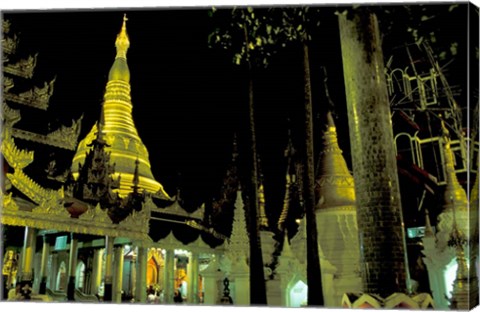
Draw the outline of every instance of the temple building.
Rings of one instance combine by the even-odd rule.
[[[116,54],[109,71],[102,103],[96,123],[84,138],[79,138],[81,119],[72,121],[70,127],[45,121],[43,131],[28,129],[29,122],[20,122],[39,111],[47,111],[55,79],[39,88],[32,81],[37,55],[22,59],[17,48],[19,38],[11,32],[9,21],[3,21],[3,119],[1,152],[3,164],[1,226],[6,239],[2,263],[2,300],[17,300],[176,304],[231,304],[245,306],[251,305],[250,285],[256,281],[265,282],[267,305],[281,307],[304,307],[308,302],[306,210],[303,199],[303,166],[290,133],[285,150],[285,168],[278,169],[284,177],[284,193],[275,195],[283,198],[278,219],[271,218],[263,175],[259,173],[257,218],[264,275],[252,278],[249,235],[248,198],[242,175],[236,136],[231,147],[231,158],[226,166],[223,181],[211,201],[195,207],[187,207],[180,191],[171,197],[151,172],[156,160],[151,159],[135,125],[127,54],[131,44],[125,14],[115,42]],[[394,104],[391,112],[387,103],[396,94],[410,95],[414,83],[437,87],[437,79],[446,82],[437,64],[429,64],[425,74],[409,76],[410,64],[398,63],[400,70],[389,65],[384,70],[382,53],[380,49],[372,53],[370,62],[360,62],[366,71],[376,68],[386,75],[373,84],[362,72],[351,71],[357,64],[345,64],[348,116],[352,154],[352,169],[339,143],[350,139],[337,130],[337,120],[333,108],[325,112],[315,183],[315,220],[325,307],[469,309],[478,299],[477,260],[478,244],[474,241],[478,234],[478,141],[462,136],[454,113],[457,108],[450,97],[444,103],[434,93],[416,92],[408,101]],[[342,35],[350,39],[343,42],[344,55],[357,54],[361,36],[350,36],[359,29],[355,23],[371,23],[374,19],[350,19],[340,16]],[[425,110],[434,105],[444,113],[428,125],[429,132],[416,124],[427,122]],[[476,163],[465,161],[467,145],[477,154]],[[433,164],[429,163],[425,145],[441,160]],[[475,180],[466,182],[462,179],[469,172],[477,172]],[[370,102],[359,100],[363,92],[375,95]],[[367,40],[380,41],[378,29],[371,25],[375,35]],[[21,290],[10,298],[10,291],[20,284]],[[419,102],[421,113],[410,113]],[[326,101],[332,102],[325,82]],[[477,185],[469,195],[469,183]],[[364,81],[361,87],[352,80]]]
[[[36,300],[109,301],[120,302],[128,297],[145,303],[147,292],[161,292],[165,303],[173,302],[174,291],[181,289],[183,299],[192,302],[203,301],[203,281],[199,270],[220,252],[214,248],[223,244],[225,236],[203,225],[204,216],[202,207],[190,214],[180,206],[181,197],[171,198],[163,189],[162,185],[153,178],[147,152],[133,125],[128,66],[126,62],[126,54],[129,44],[125,18],[116,42],[117,55],[111,69],[99,120],[90,133],[79,143],[70,173],[65,174],[58,185],[41,185],[25,174],[35,157],[34,151],[20,150],[13,137],[15,133],[14,122],[19,120],[19,114],[4,104],[5,118],[2,145],[2,154],[5,161],[6,185],[3,191],[2,227],[8,227],[7,235],[14,235],[20,228],[26,232],[22,249],[7,249],[3,263],[3,289],[7,290],[14,284],[19,284],[26,290],[22,297]],[[63,135],[62,139],[72,143],[70,137]],[[5,45],[13,42],[8,36]],[[45,137],[30,135],[36,139]]]

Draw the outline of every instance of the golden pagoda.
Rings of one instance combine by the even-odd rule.
[[[446,182],[447,184],[445,189],[443,211],[449,211],[454,208],[461,211],[466,211],[467,209],[468,203],[466,191],[464,189],[460,184],[456,175],[455,168],[454,154],[451,148],[451,143],[450,139],[449,132],[445,125],[445,122],[442,120],[441,124],[442,128],[442,132],[444,144],[444,156],[445,158],[444,163],[446,175]]]
[[[117,52],[115,60],[110,70],[103,103],[103,123],[101,131],[108,145],[105,150],[110,153],[110,162],[115,165],[115,173],[113,177],[116,180],[120,174],[120,186],[118,190],[120,196],[125,197],[134,187],[134,174],[137,158],[139,163],[138,168],[139,177],[138,186],[140,191],[145,190],[150,193],[154,193],[163,198],[170,199],[160,183],[155,180],[151,171],[148,152],[135,127],[132,116],[132,105],[130,91],[130,73],[127,62],[126,56],[130,43],[126,28],[127,19],[124,15],[122,28],[117,37],[115,44]],[[90,147],[91,142],[95,139],[98,128],[95,124],[89,133],[79,144],[73,160],[72,169],[74,178],[78,178],[78,167],[85,162],[86,154]]]
[[[341,150],[338,144],[336,126],[335,126],[331,112],[328,112],[327,117],[328,123],[328,127],[324,134],[324,146],[319,171],[319,177],[316,184],[316,190],[319,201],[316,206],[316,210],[326,209],[340,206],[349,207],[355,211],[356,197],[354,184],[354,180],[347,166]]]

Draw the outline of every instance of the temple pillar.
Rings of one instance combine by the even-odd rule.
[[[202,272],[204,279],[204,305],[215,305],[219,303],[219,297],[220,291],[218,287],[218,282],[221,276],[219,270],[219,266],[216,257],[214,257],[206,269]]]
[[[73,233],[71,233],[70,238],[70,250],[69,257],[68,276],[69,276],[67,288],[67,299],[70,301],[74,301],[75,281],[76,270],[77,260],[77,254],[78,236]]]
[[[174,250],[169,249],[165,249],[165,253],[164,286],[164,295],[165,303],[173,303],[174,291],[174,279],[175,281],[174,273],[175,267],[174,254]]]
[[[135,256],[133,257],[132,258],[130,268],[130,288],[132,297],[135,298],[136,290],[136,261],[136,256]]]
[[[44,294],[46,293],[47,279],[48,270],[47,269],[48,264],[48,260],[50,253],[50,247],[53,242],[54,237],[45,235],[43,237],[43,243],[42,254],[41,263],[40,278],[41,278],[39,290],[39,294]]]
[[[136,289],[135,300],[136,302],[145,303],[147,298],[146,289],[147,262],[148,252],[147,248],[142,246],[138,246],[137,257],[137,262],[136,271],[137,269],[136,278]]]
[[[193,303],[195,304],[199,302],[198,289],[199,270],[198,263],[198,255],[195,251],[191,253],[191,258],[189,262],[190,265],[189,272],[190,277],[188,285],[188,301],[189,303]]]
[[[115,247],[115,253],[114,261],[115,267],[115,280],[113,296],[114,302],[119,303],[121,302],[121,297],[123,281],[123,276],[124,254],[124,247],[125,246],[121,245]]]
[[[98,290],[101,283],[102,272],[101,271],[102,267],[103,249],[95,249],[94,251],[93,258],[92,273],[90,282],[91,282],[90,288],[91,290],[91,294],[98,294]]]
[[[113,268],[112,270],[113,264],[113,247],[114,237],[108,236],[106,236],[105,241],[105,266],[104,289],[104,298],[103,298],[105,302],[111,302],[112,300],[112,274]]]
[[[52,251],[51,260],[51,264],[49,272],[47,273],[48,275],[47,280],[48,288],[52,290],[55,290],[56,282],[56,275],[58,271],[58,252],[56,251]]]
[[[24,244],[22,254],[22,271],[20,281],[23,296],[27,299],[30,299],[30,295],[33,282],[33,266],[35,247],[36,229],[29,227],[25,227]]]

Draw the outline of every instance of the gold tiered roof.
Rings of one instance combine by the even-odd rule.
[[[137,132],[132,117],[132,105],[130,91],[130,73],[126,58],[127,51],[130,45],[126,27],[127,18],[124,17],[122,28],[117,37],[115,44],[117,52],[115,60],[110,70],[103,105],[103,118],[102,133],[108,145],[105,150],[110,153],[110,162],[115,164],[115,170],[114,179],[121,175],[119,194],[125,196],[132,191],[135,167],[138,158],[139,181],[138,186],[140,190],[145,190],[151,193],[155,193],[165,198],[170,198],[160,183],[155,180],[151,171],[148,152]],[[96,136],[98,130],[95,124],[88,135],[79,143],[76,154],[73,160],[72,169],[74,177],[78,177],[78,165],[85,162],[86,153],[90,148],[90,144]]]

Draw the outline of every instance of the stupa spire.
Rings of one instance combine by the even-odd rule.
[[[429,212],[428,209],[425,209],[425,237],[434,237],[434,235],[430,220]]]
[[[444,166],[446,174],[446,186],[444,196],[444,210],[449,210],[453,208],[453,206],[458,210],[462,211],[467,209],[467,199],[466,192],[460,184],[456,175],[455,168],[454,156],[451,147],[450,137],[449,132],[443,120],[441,122],[443,141],[444,154],[445,158],[444,162]]]
[[[115,43],[117,53],[109,73],[102,108],[102,112],[99,123],[93,127],[89,134],[80,142],[73,160],[72,169],[74,177],[78,176],[77,169],[79,163],[84,163],[86,153],[90,149],[89,145],[96,137],[95,133],[99,131],[99,136],[109,144],[104,149],[110,153],[111,162],[115,164],[115,178],[121,175],[119,194],[123,197],[130,193],[134,187],[140,192],[144,190],[165,199],[170,199],[160,183],[156,181],[152,174],[148,151],[139,136],[135,126],[132,114],[133,107],[131,99],[130,73],[126,57],[127,51],[130,45],[126,26],[127,18],[124,14],[122,26]]]
[[[258,186],[258,222],[261,230],[267,229],[269,228],[269,224],[268,219],[265,208],[265,194],[263,182],[263,174],[261,170],[260,160],[258,160],[259,181]]]
[[[126,54],[128,49],[130,45],[129,37],[128,36],[126,27],[126,23],[128,19],[125,13],[123,19],[123,24],[120,32],[117,36],[117,38],[115,44],[117,51],[116,59],[117,58],[122,58],[126,59]]]
[[[316,209],[324,209],[342,206],[349,206],[354,207],[356,200],[354,185],[354,180],[347,166],[338,143],[336,128],[331,111],[327,112],[327,128],[324,133],[323,139],[324,145],[318,170],[317,175],[316,191],[319,199]]]
[[[289,128],[288,133],[288,142],[284,154],[287,160],[286,176],[285,183],[285,193],[282,210],[277,223],[278,230],[283,230],[285,227],[285,223],[287,219],[289,212],[290,208],[291,192],[291,188],[292,184],[296,182],[296,176],[294,170],[295,165],[293,158],[295,151],[291,138],[291,132]]]

